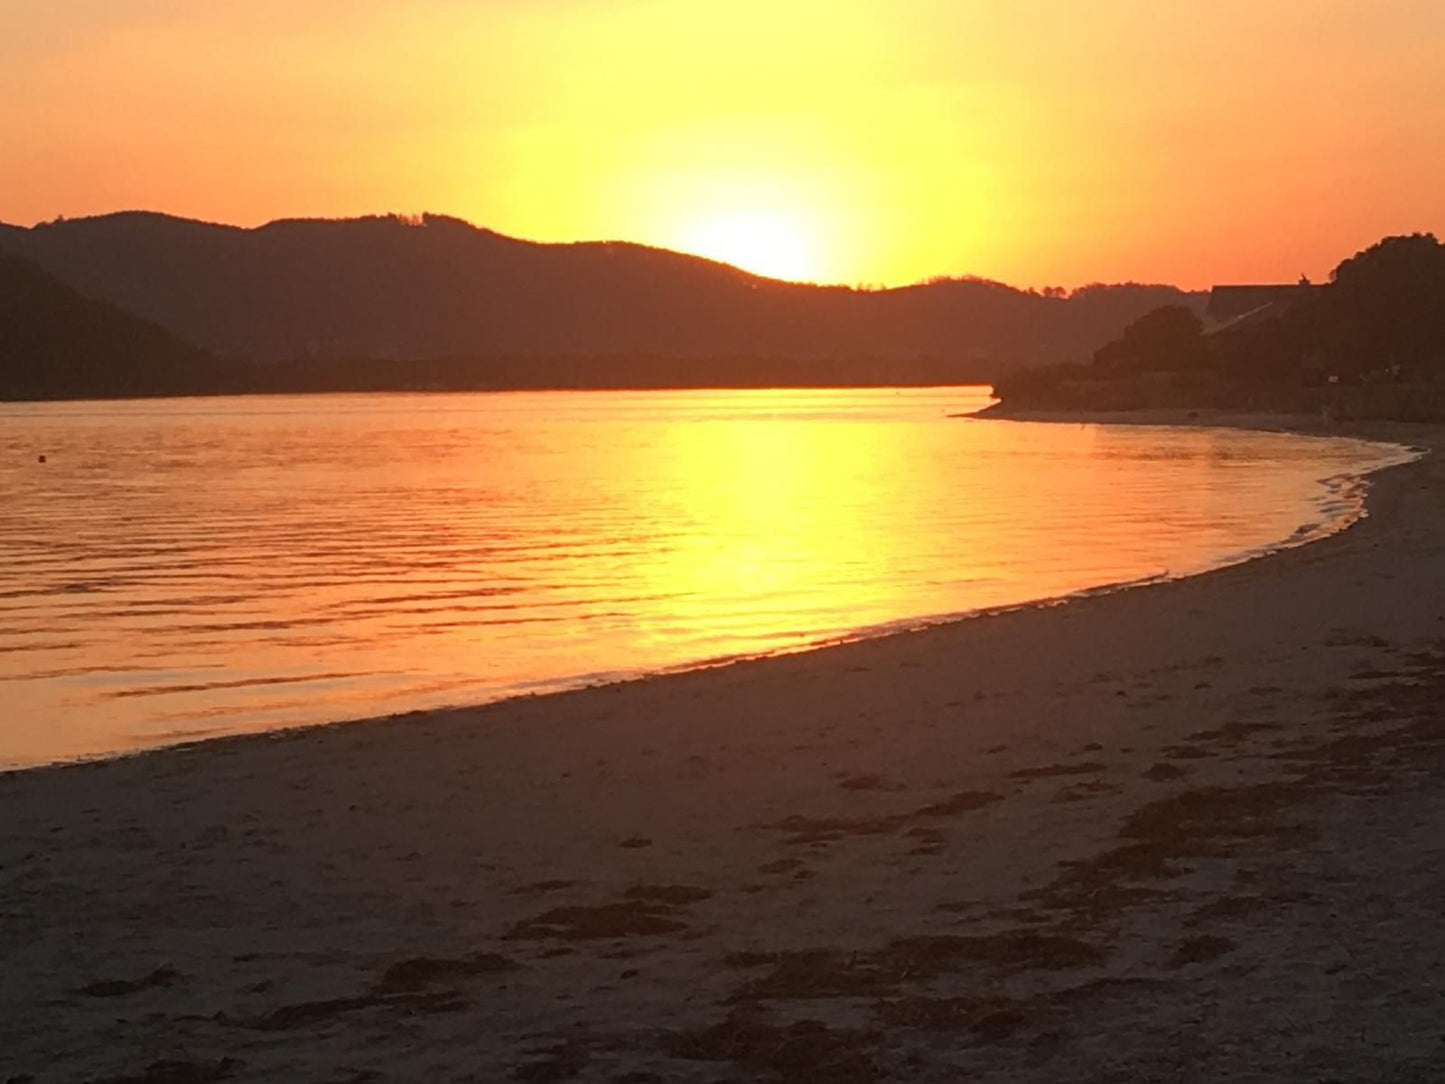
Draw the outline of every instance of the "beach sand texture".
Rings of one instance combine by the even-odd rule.
[[[1438,454],[1376,476],[1365,521],[1330,539],[1203,576],[784,657],[476,708],[224,740],[120,760],[0,775],[0,1078],[47,1081],[934,1081],[1425,1080],[1444,1062],[1445,888],[1445,460]],[[1441,431],[1380,424],[1358,434],[1437,448]]]

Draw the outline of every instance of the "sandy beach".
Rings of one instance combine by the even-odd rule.
[[[586,1081],[1085,1081],[1426,1080],[1445,1059],[1445,932],[1437,918],[1445,887],[1445,464],[1439,453],[1374,476],[1366,519],[1333,538],[1205,575],[805,653],[482,707],[222,740],[116,760],[0,775],[0,1081]],[[1442,430],[1374,423],[1327,430],[1439,449]],[[1240,419],[1156,416],[1137,420],[1224,423]]]

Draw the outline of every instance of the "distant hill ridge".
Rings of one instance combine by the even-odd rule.
[[[127,310],[221,356],[248,361],[354,358],[393,359],[645,356],[689,361],[732,358],[847,359],[941,359],[958,362],[960,377],[984,379],[1022,364],[1082,358],[1159,304],[1182,303],[1201,310],[1206,296],[1155,285],[1091,286],[1059,298],[976,279],[949,280],[879,291],[780,282],[699,257],[622,242],[537,243],[508,237],[447,216],[385,216],[332,220],[290,219],[245,229],[136,210],[24,228],[0,224],[0,247],[30,259],[86,296]]]
[[[63,398],[78,396],[115,397],[172,394],[201,389],[217,379],[223,367],[205,352],[183,342],[162,327],[103,302],[88,299],[29,260],[0,252],[0,400]]]

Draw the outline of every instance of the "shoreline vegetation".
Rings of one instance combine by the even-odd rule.
[[[0,1073],[69,1082],[342,1078],[364,1061],[371,1078],[544,1081],[1228,1079],[1412,1078],[1433,1072],[1445,1034],[1435,990],[1445,951],[1436,916],[1445,821],[1445,620],[1432,585],[1445,554],[1445,428],[1241,414],[1189,408],[1127,415],[1049,414],[1057,420],[1236,425],[1360,436],[1429,450],[1425,458],[1371,475],[1366,518],[1320,541],[1197,576],[795,654],[490,705],[208,742],[114,760],[0,774],[7,983],[0,997]]]
[[[1067,411],[1103,412],[1168,409],[1220,409],[1317,415],[1326,420],[1445,421],[1445,247],[1431,234],[1389,237],[1337,265],[1327,284],[1216,288],[1203,320],[1187,307],[1169,304],[1147,313],[1095,352],[1088,363],[1041,366],[1005,377],[996,386],[999,415]]]

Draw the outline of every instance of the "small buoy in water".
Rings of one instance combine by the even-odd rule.
[[[47,458],[44,454],[38,455],[38,462],[42,464],[47,463]]]

